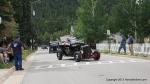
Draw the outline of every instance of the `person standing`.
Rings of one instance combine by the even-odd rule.
[[[126,54],[126,38],[122,33],[121,36],[121,41],[120,46],[118,52],[119,54],[121,50],[123,47],[124,51],[124,54]]]
[[[16,71],[19,70],[24,70],[22,67],[22,51],[23,49],[21,40],[20,42],[20,38],[18,35],[15,40],[10,44],[10,46],[12,49],[14,57],[15,63],[15,67]]]
[[[132,35],[130,33],[128,36],[128,43],[129,47],[130,55],[134,55],[133,44],[134,39]]]

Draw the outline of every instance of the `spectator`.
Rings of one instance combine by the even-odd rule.
[[[126,38],[122,33],[121,36],[121,41],[120,46],[118,52],[119,54],[121,50],[123,47],[124,51],[124,54],[126,54]]]
[[[4,63],[8,64],[9,58],[7,52],[8,51],[4,51],[3,54],[4,59]]]
[[[7,53],[7,49],[2,47],[0,47],[0,57],[2,61],[2,62],[7,64],[9,60]]]
[[[13,52],[15,63],[15,67],[16,71],[19,70],[24,70],[22,67],[22,51],[23,49],[22,44],[20,40],[20,38],[18,35],[15,40],[11,43],[10,47],[11,47]]]
[[[2,52],[1,54],[0,52],[0,60],[3,64],[4,63],[3,56]]]
[[[130,55],[134,55],[133,45],[133,41],[134,41],[133,37],[130,33],[128,36],[128,43],[129,47]]]

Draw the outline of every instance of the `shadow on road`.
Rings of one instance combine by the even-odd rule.
[[[83,59],[79,62],[94,62],[94,60],[92,59]],[[61,60],[68,61],[75,61],[74,58],[67,58],[69,59],[65,58],[67,59],[63,59]]]

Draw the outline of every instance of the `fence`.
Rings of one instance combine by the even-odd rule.
[[[150,43],[146,43],[140,44],[137,43],[132,46],[134,46],[133,49],[134,49],[134,53],[139,54],[150,55]],[[108,43],[97,43],[96,46],[97,49],[100,50],[109,50],[109,46]],[[119,48],[120,44],[116,43],[115,45],[115,43],[111,43],[110,46],[110,51],[113,52],[117,52]],[[126,45],[126,46],[127,50],[127,54],[129,51],[128,45]]]

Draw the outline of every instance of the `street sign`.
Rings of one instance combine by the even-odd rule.
[[[107,35],[110,35],[110,30],[107,30]]]
[[[74,33],[74,29],[72,25],[71,28],[71,32]]]
[[[35,10],[33,10],[33,16],[35,16]]]
[[[34,43],[36,41],[34,39],[30,39],[30,43]]]
[[[30,43],[32,43],[32,39],[30,39]]]

